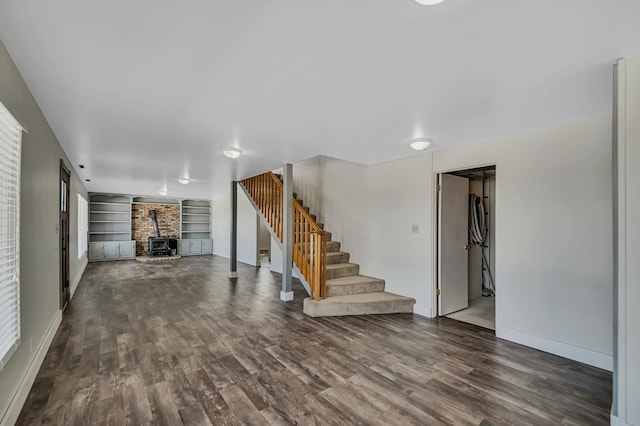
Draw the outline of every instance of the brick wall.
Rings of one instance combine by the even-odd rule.
[[[132,204],[132,237],[136,242],[136,256],[146,255],[148,250],[148,238],[155,235],[152,219],[149,215],[149,210],[156,210],[156,213],[161,235],[163,237],[173,238],[177,239],[179,237],[180,225],[180,205],[139,204]]]

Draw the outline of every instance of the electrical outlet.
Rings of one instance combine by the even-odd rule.
[[[419,225],[417,224],[413,224],[411,227],[411,232],[414,233],[419,233]]]

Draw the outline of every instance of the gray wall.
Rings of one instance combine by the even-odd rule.
[[[0,374],[0,419],[4,418],[8,408],[29,368],[52,323],[59,319],[59,244],[58,240],[59,176],[59,164],[61,157],[69,168],[70,163],[4,46],[0,42],[0,100],[28,130],[29,134],[23,134],[22,149],[20,240],[21,270],[21,345]],[[77,259],[77,193],[87,196],[87,191],[72,168],[70,204],[71,219],[70,224],[70,281],[77,281],[86,263],[86,259]]]

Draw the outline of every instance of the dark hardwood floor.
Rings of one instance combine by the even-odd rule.
[[[18,424],[115,424],[201,425],[210,424],[435,424],[532,424],[608,424],[612,385],[610,373],[495,338],[492,332],[444,318],[432,320],[408,314],[314,319],[301,314],[304,290],[297,284],[294,302],[279,302],[279,276],[263,269],[240,265],[237,283],[227,278],[228,260],[211,256],[182,258],[175,263],[145,264],[129,261],[90,263],[67,311],[21,414]]]

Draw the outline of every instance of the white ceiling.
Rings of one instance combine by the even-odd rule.
[[[437,6],[420,6],[411,0],[136,0],[87,1],[83,0],[0,0],[0,35],[81,178],[90,178],[88,190],[156,195],[166,185],[170,196],[216,198],[227,193],[230,181],[320,154],[371,165],[412,155],[407,142],[414,137],[432,137],[434,150],[529,131],[611,113],[611,66],[618,57],[640,52],[640,2],[636,0],[449,0]],[[236,161],[221,156],[223,146],[239,146],[245,153]],[[200,181],[184,186],[175,181],[182,174]]]

